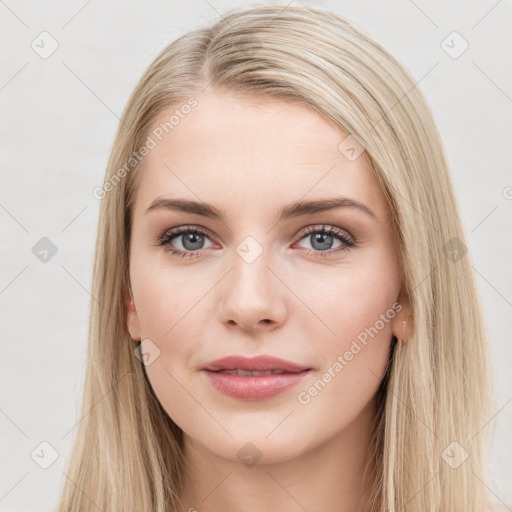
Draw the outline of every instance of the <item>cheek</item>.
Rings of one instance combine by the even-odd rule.
[[[385,337],[391,334],[391,321],[396,312],[390,310],[397,299],[400,288],[399,276],[391,260],[381,251],[359,260],[354,259],[342,267],[314,274],[302,273],[295,279],[294,290],[308,307],[309,313],[300,316],[303,328],[317,339],[324,341],[331,351],[344,348],[346,344],[377,323],[377,330]]]
[[[317,277],[301,281],[300,293],[307,296],[307,303],[313,305],[312,314],[303,315],[299,329],[308,333],[308,338],[315,341],[316,353],[322,366],[317,373],[301,387],[302,397],[298,396],[299,403],[307,404],[311,403],[318,414],[328,414],[333,403],[343,404],[343,411],[338,414],[351,416],[350,409],[354,415],[376,392],[384,375],[392,339],[392,322],[401,307],[396,302],[400,287],[399,277],[392,260],[381,252],[373,257],[329,274],[324,279]]]
[[[136,299],[136,307],[141,329],[141,335],[145,338],[162,341],[173,338],[176,330],[187,328],[192,323],[190,319],[197,315],[201,308],[197,307],[202,296],[206,292],[204,280],[198,279],[191,267],[188,269],[172,268],[168,261],[169,255],[149,255],[139,254],[135,250],[132,254],[130,276],[133,292]]]
[[[156,355],[145,369],[153,389],[159,400],[172,418],[186,417],[193,421],[190,416],[198,412],[197,407],[191,407],[191,398],[187,391],[193,388],[193,369],[190,363],[198,349],[198,340],[204,339],[205,322],[212,316],[211,306],[205,295],[215,281],[204,276],[199,276],[192,268],[172,269],[165,259],[154,261],[139,257],[135,251],[132,255],[130,277],[139,321],[141,337]],[[187,425],[179,425],[186,430]]]

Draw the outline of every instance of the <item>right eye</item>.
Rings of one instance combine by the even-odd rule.
[[[168,252],[173,255],[184,257],[189,257],[199,255],[200,250],[204,248],[204,238],[209,235],[206,231],[196,227],[183,227],[181,228],[176,228],[166,231],[157,238],[158,245],[162,246]],[[173,246],[173,242],[175,239],[179,240],[182,248],[177,248]]]

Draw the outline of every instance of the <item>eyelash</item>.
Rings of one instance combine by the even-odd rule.
[[[351,237],[344,231],[334,226],[328,226],[322,225],[320,228],[318,225],[308,227],[302,232],[300,238],[296,241],[300,241],[312,233],[316,233],[332,235],[344,244],[338,248],[325,251],[321,251],[312,249],[302,249],[309,255],[324,257],[329,257],[336,253],[340,253],[343,251],[348,251],[357,245],[357,241]],[[192,251],[183,251],[172,247],[170,243],[173,239],[186,234],[194,234],[203,235],[209,238],[209,233],[201,228],[189,226],[175,228],[164,232],[156,238],[156,245],[164,248],[169,254],[180,257],[193,257],[199,254],[202,250]]]

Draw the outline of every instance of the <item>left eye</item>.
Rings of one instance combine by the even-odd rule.
[[[306,248],[310,252],[332,253],[342,250],[347,250],[355,245],[349,236],[343,231],[333,227],[327,227],[323,226],[322,228],[314,227],[309,229],[303,237],[299,240],[309,240],[313,250]],[[336,240],[340,242],[337,247],[333,248],[333,246]]]

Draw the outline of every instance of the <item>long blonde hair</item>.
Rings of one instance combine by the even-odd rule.
[[[110,157],[103,186],[94,193],[101,201],[93,276],[87,369],[82,409],[59,510],[63,512],[110,511],[148,511],[163,512],[184,510],[177,498],[182,488],[183,448],[182,431],[165,412],[151,388],[126,326],[131,215],[138,173],[156,133],[149,131],[158,116],[172,107],[179,109],[175,119],[161,128],[167,131],[198,103],[196,97],[208,85],[236,93],[297,100],[312,107],[350,133],[364,148],[391,208],[405,287],[414,316],[414,333],[407,342],[394,339],[388,371],[379,391],[380,404],[374,436],[374,454],[378,469],[373,502],[379,511],[481,512],[489,506],[485,483],[485,456],[489,440],[487,424],[492,391],[488,361],[488,344],[471,262],[442,143],[429,108],[414,79],[383,46],[356,25],[334,13],[311,7],[266,6],[230,13],[215,24],[189,32],[168,45],[150,65],[133,92],[124,111]]]

